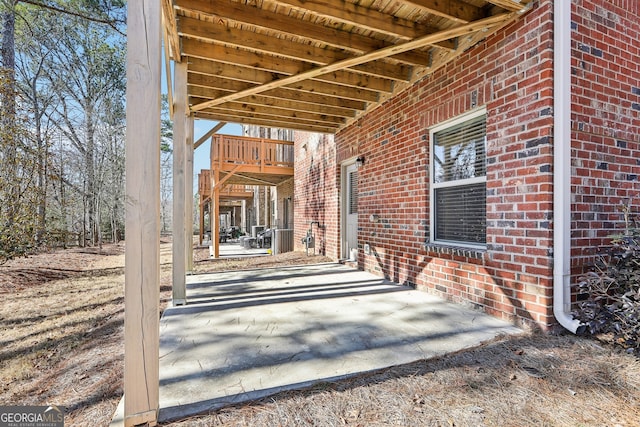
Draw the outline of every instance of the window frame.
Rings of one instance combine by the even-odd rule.
[[[433,244],[478,249],[486,249],[486,243],[475,244],[470,242],[452,240],[436,239],[436,219],[435,215],[436,209],[436,203],[435,194],[437,189],[441,188],[467,186],[473,184],[484,183],[486,188],[486,167],[488,164],[486,156],[487,144],[486,129],[485,132],[485,176],[435,183],[434,144],[434,134],[471,120],[475,119],[484,115],[486,120],[487,116],[486,107],[483,106],[462,114],[451,119],[438,124],[429,128],[429,157],[428,161],[429,167],[429,242]],[[485,210],[485,224],[486,222],[486,208]]]

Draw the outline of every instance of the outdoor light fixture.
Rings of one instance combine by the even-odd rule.
[[[364,155],[361,155],[357,157],[355,163],[357,168],[359,168],[364,165],[365,161],[365,159]]]

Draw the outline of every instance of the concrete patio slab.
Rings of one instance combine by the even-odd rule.
[[[245,248],[236,241],[232,240],[224,243],[220,243],[219,248],[219,259],[232,258],[245,258],[259,256],[268,256],[269,254],[268,248]],[[199,248],[208,248],[211,254],[213,253],[213,249],[209,242],[205,241]]]
[[[502,334],[515,334],[522,331],[505,322],[459,305],[448,303],[436,297],[339,264],[323,264],[198,275],[188,277],[187,291],[188,305],[167,308],[162,318],[160,328],[160,421],[180,418],[220,408],[227,405],[263,397],[280,391],[308,386],[318,382],[337,379],[382,368],[408,363],[475,346]]]

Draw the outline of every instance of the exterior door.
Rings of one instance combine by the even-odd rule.
[[[282,227],[285,229],[293,229],[293,216],[292,211],[293,205],[290,197],[283,199],[283,221]]]
[[[344,176],[345,182],[345,196],[344,211],[345,215],[344,244],[345,248],[344,257],[353,260],[357,260],[357,252],[358,244],[357,240],[358,230],[358,171],[355,164],[351,164],[345,168],[345,172]]]

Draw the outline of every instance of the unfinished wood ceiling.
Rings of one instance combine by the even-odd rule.
[[[336,132],[413,82],[436,69],[510,22],[527,10],[527,0],[239,0],[163,0],[166,49],[171,60],[188,63],[188,102],[194,117],[219,121],[329,133]]]

